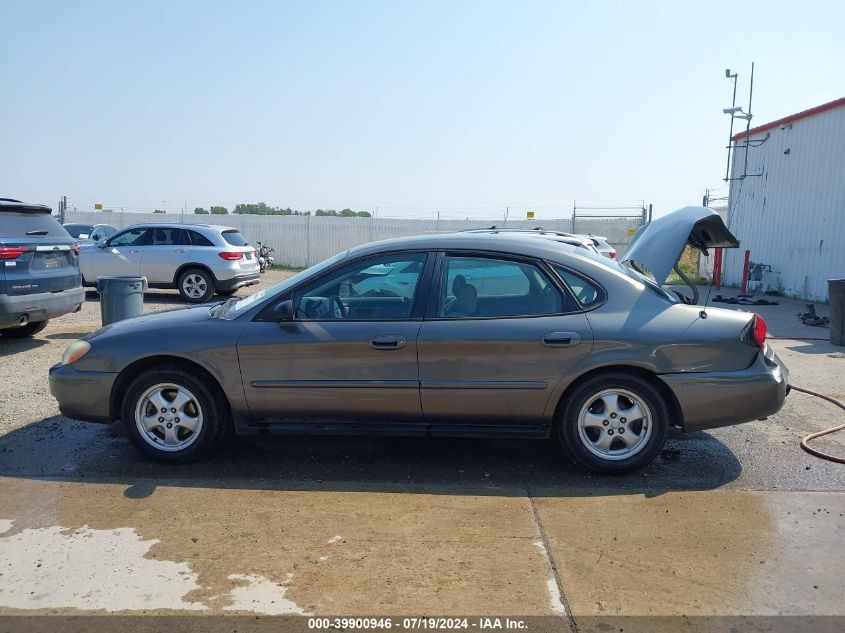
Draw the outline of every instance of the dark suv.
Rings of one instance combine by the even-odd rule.
[[[0,335],[12,338],[20,338],[34,335],[44,329],[49,319],[79,310],[85,298],[78,262],[79,247],[64,228],[53,218],[49,207],[24,203],[14,199],[0,198]]]

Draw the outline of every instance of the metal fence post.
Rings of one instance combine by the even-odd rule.
[[[307,215],[306,218],[307,219],[306,224],[306,268],[311,266],[310,245],[311,215]]]

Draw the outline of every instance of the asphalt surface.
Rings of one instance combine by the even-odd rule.
[[[0,614],[134,613],[375,614],[520,614],[558,617],[561,628],[591,629],[602,616],[843,615],[837,574],[845,561],[840,542],[845,524],[845,466],[815,459],[798,448],[801,436],[843,422],[841,411],[827,403],[793,391],[781,412],[765,421],[670,438],[662,455],[640,473],[623,477],[601,477],[562,460],[548,443],[538,441],[395,438],[233,438],[210,459],[187,466],[166,466],[145,461],[131,448],[119,425],[102,426],[60,417],[47,388],[47,370],[71,341],[99,326],[97,295],[91,292],[82,312],[55,320],[32,341],[0,341],[0,577]],[[791,371],[791,383],[845,399],[845,350],[820,340],[771,340]],[[765,310],[774,335],[807,336],[789,320],[804,304],[786,301]],[[176,292],[148,293],[146,310],[178,307]],[[817,443],[820,448],[845,454],[845,437],[833,436]],[[287,274],[275,271],[263,278],[263,287]]]

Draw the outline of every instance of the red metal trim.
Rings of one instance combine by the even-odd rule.
[[[741,294],[747,294],[747,287],[749,272],[750,250],[745,250],[744,259],[742,279],[741,286]]]
[[[751,129],[747,132],[744,131],[734,135],[730,140],[734,141],[763,132],[779,126],[828,111],[840,107],[845,106],[845,97],[821,105],[771,122]]]
[[[717,290],[721,289],[722,266],[723,248],[715,248],[714,251],[713,280],[714,285]]]

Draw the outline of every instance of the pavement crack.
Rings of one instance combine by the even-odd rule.
[[[531,508],[535,525],[540,537],[540,544],[552,572],[560,603],[563,608],[571,633],[578,633],[578,628],[573,615],[572,610],[566,595],[557,564],[553,555],[548,538],[539,511],[535,498],[530,488],[526,486],[526,492]]]

